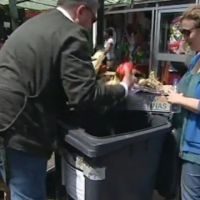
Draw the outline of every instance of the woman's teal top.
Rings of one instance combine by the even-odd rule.
[[[195,113],[184,109],[183,108],[181,114],[181,119],[179,115],[179,124],[182,124],[181,132],[180,151],[180,157],[184,160],[190,161],[195,163],[200,164],[200,111],[199,113]],[[185,94],[183,95],[185,96],[193,98],[200,99],[200,73],[194,73],[198,69],[195,69],[200,67],[200,54],[197,54],[192,60],[191,64],[187,73],[183,76],[178,85],[178,92]]]

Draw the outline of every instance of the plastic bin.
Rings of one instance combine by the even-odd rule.
[[[130,131],[122,132],[115,135],[100,137],[92,135],[82,129],[78,129],[66,130],[65,141],[65,147],[63,151],[62,162],[62,184],[65,185],[68,199],[79,200],[151,200],[152,198],[156,178],[156,174],[161,153],[163,142],[166,135],[171,129],[171,125],[165,117],[159,116],[152,116],[149,126],[144,129],[135,130],[133,122],[129,119],[129,123],[132,123],[133,130],[129,127]],[[62,125],[62,132],[65,132],[65,125]]]

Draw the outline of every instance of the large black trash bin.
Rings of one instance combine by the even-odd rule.
[[[90,134],[81,129],[67,130],[65,137],[65,147],[63,153],[62,177],[69,199],[78,200],[151,200],[155,182],[157,169],[161,153],[162,145],[166,134],[170,132],[171,126],[167,119],[161,116],[153,116],[149,127],[144,129],[124,132],[120,134],[109,136],[97,137]],[[64,124],[61,128],[65,129]]]

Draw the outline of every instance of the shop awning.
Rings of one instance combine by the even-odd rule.
[[[157,3],[169,1],[175,1],[173,0],[134,0],[134,3],[137,4],[151,3]]]
[[[135,1],[133,0],[105,0],[104,3],[105,7],[106,6],[118,5],[116,6],[124,5],[130,5]]]
[[[17,6],[20,7],[33,10],[38,10],[38,11],[51,9],[55,7],[57,3],[57,0],[16,0],[17,2]],[[169,0],[104,0],[104,3],[105,7],[120,6],[127,6],[131,5],[135,3],[149,3],[154,2],[171,1]],[[0,5],[7,5],[9,4],[9,0],[0,0]]]
[[[8,4],[8,0],[0,0],[0,5],[7,5]]]
[[[17,2],[17,6],[20,7],[33,10],[46,10],[51,9],[55,7],[57,3],[57,0],[16,0]],[[109,6],[113,6],[113,5],[117,6],[126,5],[131,5],[131,3],[135,0],[105,0],[104,3],[106,7]],[[0,0],[0,4],[3,5],[7,5],[9,4],[9,0]]]
[[[17,4],[18,7],[29,9],[34,10],[40,10],[38,11],[42,10],[40,11],[44,10],[48,10],[51,9],[55,7],[57,2],[53,0],[43,0],[41,4],[41,1],[40,0],[36,1],[38,0],[33,0],[31,1],[27,1],[20,3]]]
[[[57,3],[57,0],[16,0],[17,4],[17,8],[18,7],[34,10],[38,10],[38,11],[51,9],[55,7]],[[0,0],[0,4],[3,5],[7,5],[9,4],[9,0]]]

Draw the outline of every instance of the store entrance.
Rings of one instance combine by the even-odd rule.
[[[146,10],[148,11],[143,11],[124,13],[117,14],[111,15],[106,15],[105,22],[105,26],[114,28],[116,35],[115,34],[116,42],[115,50],[116,52],[116,62],[119,64],[123,62],[128,59],[132,61],[137,69],[145,76],[148,76],[149,72],[150,65],[151,59],[150,55],[151,49],[152,27],[152,11]]]

